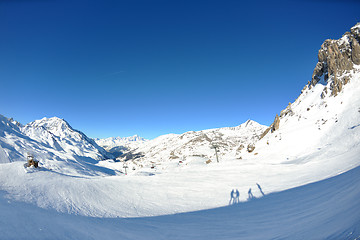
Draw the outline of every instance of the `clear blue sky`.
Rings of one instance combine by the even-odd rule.
[[[128,136],[137,134],[150,139],[166,133],[182,133],[186,131],[238,125],[249,119],[267,125],[271,124],[276,114],[296,99],[303,87],[310,79],[317,60],[317,52],[324,40],[328,38],[337,39],[360,20],[360,1],[303,0],[299,1],[229,1],[224,0],[208,1],[186,0],[151,1],[129,0],[78,1],[50,0],[0,0],[0,114],[14,118],[24,124],[37,119],[55,116],[66,119],[73,127],[92,137]]]

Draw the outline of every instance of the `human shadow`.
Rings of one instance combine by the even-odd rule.
[[[230,198],[231,196],[229,203],[229,205],[232,205],[240,203],[239,197],[240,195],[238,189],[235,190],[233,189],[230,194]]]
[[[265,195],[261,187],[257,182],[256,184],[257,186],[263,197],[264,195],[265,197]]]
[[[255,198],[252,193],[252,189],[250,188],[249,187],[248,196],[248,200],[250,200],[254,198]]]

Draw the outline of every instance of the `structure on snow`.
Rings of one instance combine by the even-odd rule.
[[[35,166],[33,167],[38,168],[38,165],[39,161],[35,160],[34,156],[32,154],[28,153],[27,156],[27,164],[28,162],[27,167]]]

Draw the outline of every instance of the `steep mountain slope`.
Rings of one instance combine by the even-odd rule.
[[[113,171],[99,167],[95,165],[100,160],[106,159],[111,157],[105,150],[100,147],[92,140],[87,137],[82,133],[74,129],[65,121],[56,117],[52,118],[45,118],[30,123],[24,126],[17,124],[12,119],[8,119],[4,116],[0,116],[0,149],[1,163],[20,161],[26,161],[27,155],[32,154],[40,163],[41,167],[62,173],[68,174],[101,175],[111,173]]]

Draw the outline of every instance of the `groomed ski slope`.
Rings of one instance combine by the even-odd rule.
[[[59,213],[53,210],[45,210],[29,204],[7,200],[1,191],[0,204],[0,225],[1,239],[124,239],[253,239],[293,239],[360,239],[360,166],[347,172],[332,178],[281,192],[270,194],[258,199],[254,199],[231,206],[194,212],[145,218],[93,218]]]

